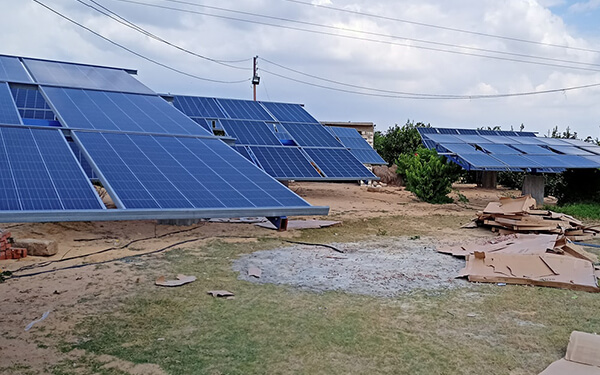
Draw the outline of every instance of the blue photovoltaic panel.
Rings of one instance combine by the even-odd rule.
[[[274,121],[274,120],[262,106],[257,101],[253,101],[229,99],[216,99],[217,101],[225,111],[228,118],[234,119],[251,120]]]
[[[585,156],[594,155],[594,153],[589,152],[580,148],[573,146],[550,146],[551,149],[559,153],[563,154],[572,155],[576,155]]]
[[[600,165],[600,155],[595,155],[591,156],[585,156],[583,157],[589,160],[598,164],[599,167]]]
[[[481,148],[491,154],[521,154],[521,152],[505,144],[478,144]]]
[[[513,139],[511,139],[506,136],[486,135],[482,135],[482,137],[488,140],[488,143],[501,144],[513,144],[518,143]]]
[[[519,131],[520,132],[515,132],[516,136],[523,137],[535,137],[536,135],[537,134],[533,132],[529,132]]]
[[[107,183],[125,208],[208,208],[309,207],[308,203],[289,190],[218,139],[206,139],[163,136],[100,133],[90,132],[75,132],[77,136],[95,162]]]
[[[458,129],[458,133],[462,135],[478,135],[478,134],[477,130],[469,129]]]
[[[137,80],[124,70],[113,68],[99,67],[59,62],[28,59],[24,59],[23,61],[32,74],[37,83],[43,85],[48,85],[65,87],[112,91],[146,94],[155,94],[154,92]]]
[[[458,134],[458,133],[457,129],[439,128],[438,129],[441,135],[442,134],[449,134],[454,135]]]
[[[527,158],[532,160],[537,163],[545,167],[562,168],[595,168],[600,167],[599,163],[595,163],[591,160],[587,159],[583,157],[572,155],[555,155],[556,156],[536,155],[527,155]]]
[[[0,124],[22,124],[21,120],[8,85],[8,83],[0,82]]]
[[[596,146],[590,145],[589,146],[585,146],[581,147],[583,149],[594,154],[599,155],[600,155],[600,146]]]
[[[324,126],[310,124],[288,123],[281,123],[291,135],[299,146],[326,147],[344,147],[330,132],[326,130]]]
[[[518,136],[517,132],[513,131],[498,131],[498,135],[503,136]]]
[[[333,178],[347,178],[360,180],[361,179],[372,179],[374,176],[366,167],[345,149],[306,148],[303,149],[316,164],[321,171],[328,177]]]
[[[281,143],[271,129],[272,126],[262,121],[234,120],[221,120],[221,122],[228,135],[236,139],[236,144],[253,145],[281,145]]]
[[[444,134],[427,134],[426,137],[436,142],[441,143],[465,143],[462,139],[458,134],[454,135]]]
[[[506,169],[508,166],[496,159],[482,152],[475,154],[462,154],[458,156],[464,160],[468,163],[477,168],[488,169]]]
[[[302,106],[298,104],[279,103],[271,102],[260,102],[279,122],[292,122],[309,123],[320,124],[316,119],[311,116],[308,112],[304,110]]]
[[[564,141],[565,140],[554,138],[540,137],[538,139],[548,145],[557,146],[566,146],[570,145],[569,143]]]
[[[486,136],[497,136],[498,134],[498,132],[494,130],[477,130],[477,132],[479,135]]]
[[[470,153],[478,153],[478,151],[472,145],[464,143],[441,143],[438,145],[442,148],[445,148],[449,152],[457,154]],[[444,152],[441,148],[439,152]]]
[[[210,122],[209,124],[209,121],[203,118],[198,118],[190,117],[191,119],[206,130],[210,132],[212,135],[212,126]]]
[[[0,132],[0,180],[3,188],[0,194],[0,210],[54,210],[99,209],[103,208],[94,189],[87,179],[73,155],[66,141],[59,130],[54,130],[1,127]]]
[[[366,164],[372,164],[383,165],[388,163],[373,149],[365,149],[359,148],[357,149],[350,149],[350,151],[354,157],[356,157],[361,163]]]
[[[480,143],[489,143],[489,141],[481,136],[477,135],[466,134],[466,135],[461,134],[459,137],[460,138],[462,142],[479,144]]]
[[[529,137],[523,136],[516,137],[512,137],[508,137],[511,141],[515,141],[514,142],[510,144],[516,145],[520,144],[531,145],[547,145],[546,143],[542,141],[538,138],[534,136]]]
[[[173,105],[185,114],[191,117],[196,117],[216,119],[226,118],[226,116],[218,104],[216,98],[214,98],[183,96],[173,96]]]
[[[322,177],[297,147],[287,147],[283,146],[279,147],[250,146],[250,148],[260,164],[266,172],[274,178],[283,179],[321,179]]]
[[[70,141],[68,143],[75,157],[81,166],[84,171],[86,175],[89,179],[97,179],[97,177],[94,172],[92,168],[83,154],[79,148],[74,142]]]
[[[326,127],[334,136],[338,138],[343,145],[348,148],[355,149],[372,149],[372,148],[356,129],[352,128],[336,127]]]
[[[593,144],[586,142],[582,140],[576,139],[561,139],[562,141],[567,143],[571,145],[582,147],[583,146],[589,146]]]
[[[547,148],[537,145],[531,144],[517,144],[513,145],[513,147],[518,150],[526,154],[535,155],[555,155],[557,154],[553,152]]]
[[[243,156],[250,161],[253,161],[246,148],[246,146],[233,146],[234,149]]]
[[[26,83],[30,83],[32,82],[30,78],[22,64],[17,57],[7,56],[0,56],[0,81],[13,82]]]
[[[420,127],[418,127],[417,130],[418,130],[420,134],[436,134],[438,133],[436,128]]]
[[[30,86],[16,87],[12,86],[11,89],[12,94],[18,109],[19,113],[23,119],[32,119],[53,121],[55,117],[53,112],[46,102],[41,93],[37,89],[37,87]]]
[[[50,87],[43,87],[43,90],[59,116],[68,127],[90,129],[156,133],[182,135],[213,135],[186,116],[158,96],[75,89],[69,89]]]
[[[507,154],[494,154],[493,157],[509,166],[513,167],[522,168],[538,168],[543,166],[540,165],[523,155]]]

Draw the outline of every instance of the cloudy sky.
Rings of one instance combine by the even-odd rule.
[[[302,103],[318,120],[341,121],[373,121],[381,131],[410,119],[442,127],[476,127],[499,126],[507,130],[524,124],[526,130],[545,133],[556,125],[562,131],[568,126],[582,137],[600,137],[600,0],[569,1],[555,0],[202,0],[37,0],[81,25],[75,25],[33,0],[0,0],[3,28],[0,38],[0,54],[16,55],[138,69],[140,80],[157,92],[251,99],[252,56],[258,56],[261,83],[258,89],[258,100]],[[137,56],[94,34],[83,27],[133,51]],[[120,23],[91,7],[122,18]],[[147,35],[144,30],[164,41],[158,41]],[[149,60],[168,66],[170,70]]]

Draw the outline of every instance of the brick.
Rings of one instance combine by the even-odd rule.
[[[0,260],[5,260],[6,258],[6,252],[4,251],[0,251]]]
[[[12,255],[12,259],[19,259],[21,258],[20,253],[21,252],[16,249],[12,249],[11,251]]]

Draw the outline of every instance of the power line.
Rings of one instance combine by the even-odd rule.
[[[211,79],[202,77],[189,73],[180,70],[172,67],[153,59],[139,53],[106,37],[93,30],[74,20],[59,12],[38,0],[32,0],[53,13],[70,22],[101,38],[106,41],[118,47],[123,49],[132,54],[157,65],[183,75],[200,80],[216,83],[232,84],[248,82],[250,78],[238,81],[224,81]]]
[[[93,10],[106,16],[133,30],[181,51],[202,59],[216,63],[231,68],[245,70],[252,70],[246,66],[246,68],[242,67],[234,66],[220,60],[213,59],[199,54],[179,46],[168,41],[148,31],[123,17],[93,0],[88,0],[92,3],[103,9],[103,10],[97,8],[81,0],[75,0],[78,2],[88,7]],[[250,59],[244,60],[245,61],[252,60]]]
[[[112,0],[116,1],[170,10],[186,13],[195,14],[224,19],[279,28],[337,37],[355,40],[379,43],[447,53],[506,61],[553,67],[563,68],[587,71],[600,72],[600,69],[582,67],[549,63],[496,56],[430,47],[388,41],[347,35],[270,23],[202,12],[191,10],[153,4],[131,0]],[[490,50],[444,43],[420,40],[402,37],[343,28],[300,21],[233,10],[191,3],[179,0],[163,0],[166,1],[242,14],[314,26],[342,31],[376,35],[396,39],[401,39],[416,42],[426,43],[448,47],[522,57],[548,61],[565,62],[565,63],[600,67],[600,64],[586,63],[569,60],[565,60],[499,51]]]
[[[501,35],[486,33],[463,29],[448,27],[432,24],[420,22],[385,16],[369,13],[356,11],[324,5],[310,3],[305,1],[295,0],[283,0],[290,2],[308,6],[322,8],[362,16],[393,21],[420,26],[474,35],[525,43],[550,47],[569,49],[587,52],[600,53],[600,50],[589,49],[557,44],[548,43]]]

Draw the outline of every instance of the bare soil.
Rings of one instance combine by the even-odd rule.
[[[98,314],[112,309],[128,296],[151,286],[161,271],[164,261],[162,253],[138,257],[131,256],[150,253],[172,246],[200,247],[203,243],[217,239],[234,242],[255,241],[260,238],[311,239],[300,231],[277,232],[250,224],[216,223],[204,222],[188,227],[158,225],[152,221],[132,221],[128,222],[91,222],[31,224],[5,224],[1,228],[10,230],[14,238],[35,238],[55,240],[59,245],[59,254],[46,258],[30,256],[20,260],[0,261],[0,269],[14,272],[18,276],[0,284],[0,373],[45,374],[56,364],[67,363],[75,367],[80,363],[92,361],[105,369],[114,369],[127,374],[162,374],[160,367],[149,365],[137,365],[105,356],[90,358],[90,354],[76,350],[63,354],[56,345],[61,341],[80,340],[72,335],[73,328],[82,317]],[[346,230],[348,237],[367,238],[367,242],[337,243],[349,251],[345,254],[319,249],[296,246],[285,249],[287,260],[281,259],[282,250],[255,253],[236,261],[234,267],[241,271],[251,263],[263,266],[268,262],[282,266],[292,258],[297,263],[287,272],[297,278],[285,282],[313,290],[327,290],[339,288],[346,291],[384,296],[412,290],[411,282],[416,288],[433,289],[462,286],[452,278],[461,265],[459,261],[436,253],[433,249],[437,243],[458,243],[466,237],[489,237],[493,234],[482,230],[458,229],[490,201],[502,196],[519,196],[519,191],[481,189],[471,185],[459,185],[455,187],[470,200],[464,204],[432,205],[420,202],[410,193],[399,187],[385,187],[377,192],[368,192],[367,187],[344,183],[293,183],[289,187],[313,205],[330,206],[330,215],[319,219],[343,221],[342,227],[313,231],[316,240],[334,243],[339,239],[334,236]],[[320,286],[310,285],[305,281],[316,276],[300,272],[307,264],[317,273]],[[281,282],[280,275],[273,275],[267,270],[259,282]],[[48,318],[34,325],[29,331],[24,331],[27,324],[41,317],[45,311],[50,311]],[[342,264],[347,273],[336,275],[332,264]],[[409,236],[396,237],[411,232],[422,234],[422,238],[411,240]],[[376,226],[361,228],[363,223],[373,223],[372,219],[378,219]],[[390,273],[382,273],[379,266],[388,263]],[[351,283],[347,281],[356,277],[363,280]],[[364,288],[370,284],[377,284],[378,288]],[[346,259],[326,258],[338,255]],[[78,268],[54,271],[73,266]]]

